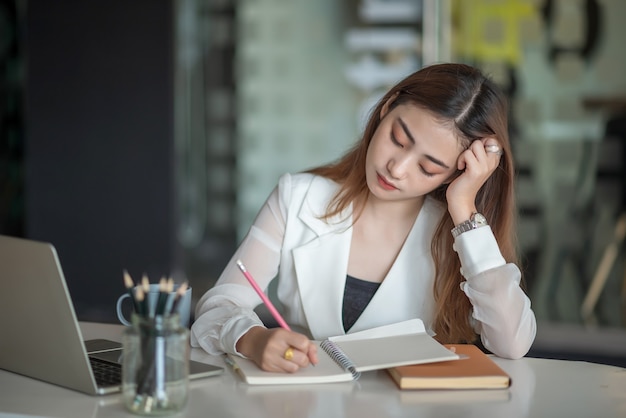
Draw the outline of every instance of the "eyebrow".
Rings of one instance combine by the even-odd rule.
[[[404,121],[403,122],[402,118],[398,117],[397,119],[402,129],[412,143],[413,144],[417,143],[416,142],[408,127]],[[430,155],[425,155],[426,158],[432,162],[446,169],[450,168],[442,161]]]

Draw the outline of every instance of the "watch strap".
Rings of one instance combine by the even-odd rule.
[[[488,225],[485,218],[482,214],[475,212],[470,217],[470,219],[463,222],[454,227],[451,231],[453,238],[456,238],[463,233],[468,231],[482,227]]]

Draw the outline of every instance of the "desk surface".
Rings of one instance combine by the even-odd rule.
[[[192,359],[226,367],[222,376],[190,382],[189,403],[184,412],[175,417],[252,417],[265,418],[298,417],[321,418],[334,417],[439,417],[454,416],[487,418],[492,417],[626,417],[626,369],[583,362],[527,358],[519,360],[493,359],[513,377],[511,389],[499,391],[399,391],[384,371],[364,373],[358,382],[321,385],[251,387],[242,382],[236,374],[224,364],[221,357],[212,357],[195,348],[192,352]],[[123,409],[119,395],[93,397],[0,370],[0,418],[26,416],[71,418],[76,417],[134,417]],[[81,323],[84,339],[103,338],[119,340],[121,326],[105,324]]]

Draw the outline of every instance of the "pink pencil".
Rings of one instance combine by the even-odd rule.
[[[264,303],[267,307],[274,318],[279,324],[283,328],[287,330],[291,330],[288,325],[279,313],[265,293],[261,289],[248,271],[240,260],[237,260],[237,265],[256,292],[261,298]]]

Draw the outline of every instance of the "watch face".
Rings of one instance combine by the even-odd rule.
[[[476,224],[477,228],[478,226],[482,226],[487,224],[487,220],[486,219],[482,214],[478,213],[474,213],[471,219],[475,226]]]

